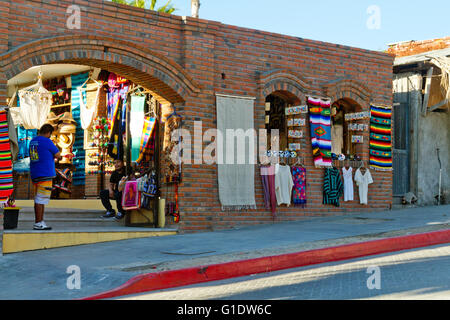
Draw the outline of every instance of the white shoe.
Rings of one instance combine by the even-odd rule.
[[[34,230],[51,230],[52,228],[46,225],[44,221],[40,221],[42,222],[35,223],[33,227]]]

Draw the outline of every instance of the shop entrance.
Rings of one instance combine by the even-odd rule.
[[[30,159],[29,142],[37,133],[37,128],[45,123],[53,126],[54,132],[51,139],[61,152],[62,159],[56,162],[56,177],[53,181],[52,200],[66,200],[67,208],[71,207],[72,200],[91,199],[100,201],[101,190],[108,190],[117,160],[122,160],[125,165],[124,175],[126,180],[118,186],[121,196],[117,201],[111,200],[114,209],[137,213],[138,218],[134,222],[129,219],[131,215],[127,215],[127,225],[139,226],[157,225],[159,211],[166,212],[166,202],[175,221],[179,218],[176,194],[161,191],[171,185],[178,185],[181,180],[181,167],[170,163],[170,154],[174,145],[170,139],[171,132],[181,126],[182,118],[176,111],[176,106],[181,104],[179,97],[170,100],[163,97],[172,95],[154,89],[144,81],[135,82],[102,66],[71,64],[37,65],[8,80],[8,89],[9,105],[20,113],[15,119],[19,150],[14,166],[14,199],[33,199],[34,194],[29,174],[29,163]],[[33,108],[20,92],[31,86],[37,86],[51,97],[46,120],[31,128],[29,123],[21,122],[27,116],[19,116],[25,106]]]

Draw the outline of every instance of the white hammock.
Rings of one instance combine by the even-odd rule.
[[[42,83],[42,73],[39,73],[39,78],[36,84],[18,91],[18,97],[20,100],[20,107],[11,107],[10,110],[13,121],[15,126],[21,125],[26,129],[40,129],[45,124],[52,105],[52,94],[46,89],[44,87]]]
[[[96,96],[94,101],[91,106],[86,100],[86,104],[83,97],[83,91],[87,91],[87,87],[85,90],[83,87],[87,81],[81,86],[77,88],[80,98],[80,115],[81,125],[84,130],[89,129],[92,125],[94,120],[97,115],[98,108],[101,89],[103,84],[92,79],[95,83],[97,88]]]

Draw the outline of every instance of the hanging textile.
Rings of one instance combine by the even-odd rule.
[[[144,112],[146,97],[142,96],[132,95],[130,105],[131,110],[130,115],[130,122],[132,125],[130,126],[131,144],[131,161],[135,162],[139,159],[141,147],[141,140],[143,132],[145,118],[144,117]]]
[[[254,178],[254,165],[250,161],[251,152],[249,147],[245,147],[244,159],[246,159],[244,164],[237,163],[237,147],[235,143],[228,142],[229,146],[234,145],[232,164],[225,160],[230,156],[225,147],[228,139],[224,137],[223,146],[217,146],[218,170],[218,176],[219,198],[223,210],[241,210],[256,209]],[[245,131],[254,129],[254,99],[229,97],[217,95],[217,129],[221,132],[225,133],[227,129],[237,130],[240,129]]]
[[[323,196],[323,204],[331,204],[339,207],[340,205],[339,199],[342,195],[344,190],[344,186],[338,169],[333,167],[334,168],[326,168],[324,177]]]
[[[92,125],[98,111],[98,107],[102,85],[101,83],[90,83],[92,84],[87,84],[86,88],[78,87],[79,96],[84,99],[80,99],[80,113],[81,127],[85,130],[89,129]]]
[[[10,143],[8,131],[8,113],[3,109],[0,113],[0,204],[6,203],[13,192],[13,181],[12,160]]]
[[[144,160],[146,151],[149,147],[150,142],[155,128],[156,122],[156,118],[149,117],[145,117],[144,120],[143,130],[142,131],[140,145],[139,158],[138,156],[137,162],[140,163]]]
[[[302,167],[298,167],[294,166],[290,169],[292,170],[292,175],[294,184],[293,189],[293,202],[294,206],[305,208],[307,202],[306,195],[306,169]]]
[[[391,121],[392,111],[391,107],[377,106],[371,105],[370,142],[370,167],[376,170],[384,171],[388,171],[392,170],[392,136]]]
[[[123,154],[123,148],[121,151],[120,148],[123,147],[121,132],[121,119],[122,115],[121,108],[122,108],[121,104],[121,100],[119,98],[118,102],[117,109],[114,113],[114,119],[112,119],[112,125],[110,133],[110,137],[107,150],[110,157],[116,160],[121,159],[119,155]]]
[[[294,185],[290,167],[286,165],[275,164],[275,186],[277,202],[278,205],[286,204],[287,206],[291,206],[292,190]]]
[[[84,131],[81,124],[81,99],[86,99],[86,91],[79,93],[78,87],[82,86],[89,78],[89,73],[84,73],[80,74],[71,76],[72,89],[71,94],[72,116],[76,123],[75,139],[72,152],[74,156],[73,163],[76,168],[73,174],[73,186],[85,185],[85,161],[84,138]]]
[[[331,144],[331,105],[329,101],[326,101],[319,98],[313,98],[309,97],[308,100],[310,116],[311,139],[314,163],[316,167],[332,167]]]

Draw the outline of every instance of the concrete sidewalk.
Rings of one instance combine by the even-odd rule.
[[[18,253],[0,256],[0,299],[77,299],[87,297],[119,287],[137,275],[244,260],[305,251],[407,235],[443,230],[450,230],[450,205],[444,206],[414,208],[392,211],[355,214],[335,217],[315,218],[297,222],[279,223],[222,231],[128,240],[72,247]],[[81,271],[81,290],[68,290],[67,279],[71,274],[66,273],[68,266],[77,265]]]

